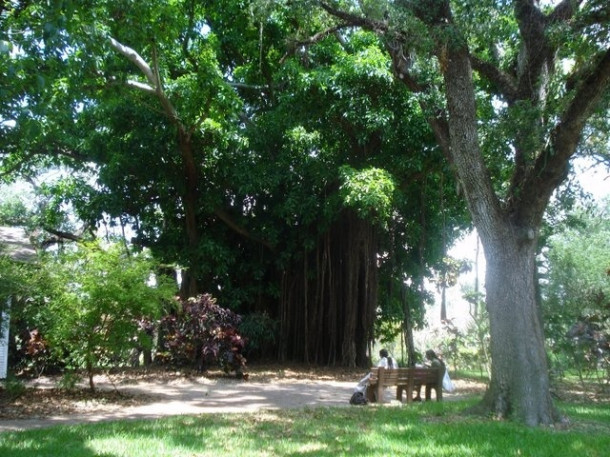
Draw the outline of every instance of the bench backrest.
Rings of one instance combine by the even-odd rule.
[[[371,374],[370,380],[371,384],[379,383],[385,386],[402,385],[408,384],[410,379],[415,384],[436,384],[442,381],[442,375],[439,368],[410,367],[394,369],[387,369],[379,367],[373,367],[370,372]]]
[[[370,401],[377,401],[381,403],[384,401],[384,391],[385,387],[396,386],[396,398],[402,402],[403,391],[407,392],[407,403],[413,402],[412,394],[414,390],[419,391],[424,385],[426,389],[426,400],[430,399],[432,388],[436,391],[437,402],[442,400],[442,380],[444,373],[444,368],[434,367],[427,368],[421,367],[413,367],[393,369],[389,369],[378,367],[374,367],[370,369],[369,385],[367,388],[367,399]]]

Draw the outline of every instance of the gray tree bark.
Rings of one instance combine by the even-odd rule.
[[[492,365],[490,386],[481,404],[476,410],[486,413],[491,411],[497,417],[513,416],[529,425],[550,424],[562,419],[553,404],[550,392],[550,384],[542,323],[535,294],[535,262],[536,244],[535,240],[525,240],[511,233],[511,228],[507,226],[504,236],[485,241],[487,305],[490,323]]]
[[[486,300],[490,322],[492,364],[491,383],[479,410],[493,412],[497,417],[513,416],[530,425],[555,423],[560,417],[552,402],[542,326],[539,316],[534,285],[537,232],[545,205],[535,213],[528,213],[530,220],[514,218],[501,208],[493,188],[478,145],[475,98],[469,57],[465,49],[446,50],[447,65],[444,73],[448,108],[451,156],[464,191],[473,221],[481,237],[486,259]]]

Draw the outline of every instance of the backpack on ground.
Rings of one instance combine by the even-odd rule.
[[[357,392],[354,392],[350,399],[350,404],[355,405],[366,405],[368,402],[363,392],[359,391],[355,391]]]

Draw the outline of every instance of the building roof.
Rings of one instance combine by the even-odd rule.
[[[36,256],[36,251],[29,239],[23,227],[12,227],[0,226],[0,255],[7,255],[15,260],[24,261],[28,261],[33,260]]]

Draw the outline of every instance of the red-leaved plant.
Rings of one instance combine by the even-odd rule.
[[[167,352],[166,357],[172,362],[180,365],[185,364],[191,364],[201,371],[205,371],[210,364],[219,364],[226,373],[235,372],[238,377],[242,377],[246,362],[242,354],[246,343],[245,339],[239,334],[237,329],[241,320],[241,316],[218,305],[213,297],[209,294],[203,294],[196,297],[180,300],[181,306],[177,314],[167,316],[161,320],[161,333],[163,337],[163,346]]]

